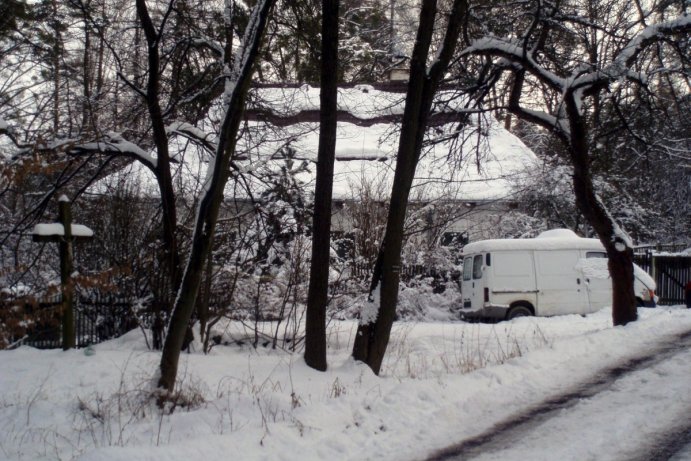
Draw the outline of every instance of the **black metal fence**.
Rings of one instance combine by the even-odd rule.
[[[691,257],[665,256],[655,256],[653,259],[653,275],[657,284],[657,293],[660,298],[660,304],[685,304],[685,289],[686,285],[691,279]]]
[[[21,313],[26,320],[26,329],[19,329],[17,333],[23,333],[24,340],[20,343],[31,345],[38,348],[48,348],[61,347],[61,328],[60,324],[61,314],[61,299],[60,294],[48,297],[38,301],[30,298],[26,299],[8,300],[3,303],[3,308],[8,308]]]
[[[133,310],[133,302],[111,295],[106,294],[87,297],[77,297],[74,302],[76,341],[77,347],[84,347],[117,337],[137,326],[137,320]],[[21,330],[20,337],[15,339],[20,343],[41,349],[62,348],[61,314],[62,310],[61,298],[59,294],[38,301],[29,299],[6,300],[2,302],[2,309],[11,309],[22,313],[22,317],[32,318]]]
[[[659,298],[659,304],[668,305],[684,304],[685,300],[685,288],[688,282],[691,281],[691,256],[673,255],[662,255],[656,254],[651,251],[634,255],[635,262],[655,279],[657,286],[656,294]]]

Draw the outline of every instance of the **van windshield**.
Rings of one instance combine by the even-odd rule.
[[[463,270],[463,280],[466,281],[470,281],[472,278],[472,272],[473,258],[471,257],[467,257],[464,259]]]
[[[478,279],[482,278],[482,270],[483,256],[481,255],[476,255],[475,257],[474,255],[473,266],[473,279]]]

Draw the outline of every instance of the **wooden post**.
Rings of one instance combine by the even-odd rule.
[[[63,195],[59,199],[59,223],[47,224],[37,224],[32,232],[34,242],[57,242],[59,246],[62,305],[62,341],[63,351],[76,347],[75,316],[73,302],[74,285],[72,281],[73,265],[73,241],[93,238],[93,231],[85,226],[72,223],[70,199]]]
[[[59,243],[61,284],[62,298],[62,341],[63,351],[76,347],[75,317],[74,314],[73,297],[74,287],[72,281],[71,275],[73,271],[73,248],[72,229],[71,206],[68,198],[64,195],[59,198],[59,221],[63,226],[64,234]]]

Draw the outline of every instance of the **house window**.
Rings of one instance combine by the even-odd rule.
[[[466,245],[469,241],[468,234],[465,232],[445,232],[441,238],[440,245],[446,247],[460,247]]]

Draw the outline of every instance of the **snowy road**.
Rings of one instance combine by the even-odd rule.
[[[460,460],[618,460],[653,461],[662,460],[691,461],[691,384],[687,381],[691,368],[691,331],[673,341],[645,355],[605,371],[591,381],[545,401],[541,404],[497,425],[490,431],[439,452],[429,460]]]

